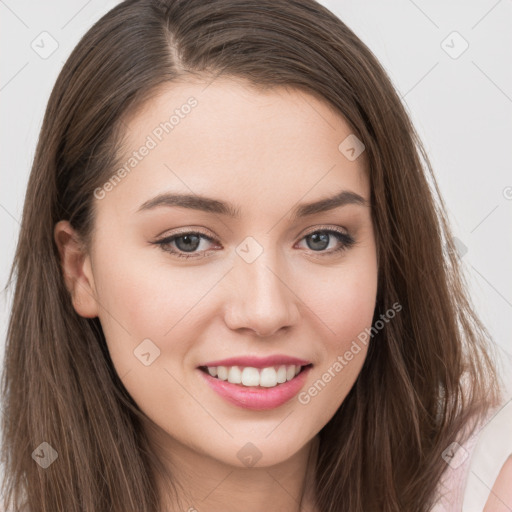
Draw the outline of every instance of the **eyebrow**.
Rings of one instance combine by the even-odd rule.
[[[162,193],[153,198],[146,201],[140,206],[137,212],[145,211],[164,206],[167,207],[180,207],[203,211],[227,216],[232,218],[239,219],[241,215],[241,210],[239,206],[212,198],[197,195],[174,193]],[[359,205],[369,207],[368,201],[358,194],[351,191],[343,190],[335,195],[312,202],[299,205],[292,209],[292,220],[332,210],[336,208],[351,204]]]

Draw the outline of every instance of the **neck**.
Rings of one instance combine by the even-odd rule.
[[[263,510],[278,510],[282,512],[314,512],[314,472],[318,451],[319,440],[317,435],[290,458],[276,465],[265,467],[236,467],[195,451],[166,435],[165,445],[159,442],[157,451],[172,476],[171,483],[158,474],[157,479],[163,510],[167,512],[181,511],[196,512],[207,510],[211,512],[222,512],[242,504],[245,512],[259,512]],[[169,485],[176,490],[173,494],[169,493]]]

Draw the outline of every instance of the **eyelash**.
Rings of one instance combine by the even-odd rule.
[[[152,243],[161,247],[164,251],[173,255],[179,258],[185,258],[185,259],[206,257],[208,255],[204,251],[201,256],[198,255],[202,253],[185,253],[178,250],[171,250],[164,247],[168,246],[177,239],[190,235],[194,235],[199,236],[211,242],[215,242],[215,239],[199,231],[187,231],[170,236],[154,242]],[[353,246],[356,242],[352,236],[339,230],[331,229],[324,229],[320,228],[305,235],[301,240],[316,233],[324,233],[335,236],[341,243],[339,247],[326,252],[322,251],[311,251],[314,253],[318,253],[317,256],[324,257],[332,256],[334,254],[347,250]]]

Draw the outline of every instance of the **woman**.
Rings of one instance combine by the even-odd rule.
[[[312,0],[185,1],[127,0],[110,11],[82,38],[63,68],[50,97],[30,177],[13,272],[18,275],[6,349],[3,389],[6,404],[3,422],[6,504],[26,502],[26,510],[105,511],[218,511],[234,506],[248,511],[425,511],[439,505],[455,459],[503,401],[494,369],[489,336],[470,306],[441,199],[425,152],[387,75],[366,46],[334,15]],[[444,498],[454,511],[460,508],[457,479]]]

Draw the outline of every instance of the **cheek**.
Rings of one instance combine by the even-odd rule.
[[[347,395],[357,378],[364,363],[371,338],[368,334],[372,325],[377,291],[377,264],[374,252],[370,251],[364,254],[359,253],[357,258],[348,260],[335,271],[329,268],[329,279],[320,279],[324,286],[312,288],[309,281],[309,289],[315,292],[309,291],[307,303],[312,305],[312,310],[318,318],[324,335],[319,337],[319,358],[320,362],[308,387],[299,398],[299,403],[312,408],[318,425],[324,424],[332,417]]]
[[[370,339],[366,333],[371,327],[374,312],[376,295],[376,273],[369,272],[362,274],[354,272],[346,275],[340,273],[339,278],[332,281],[323,300],[317,296],[315,312],[328,328],[323,329],[325,335],[320,337],[321,343],[320,362],[306,387],[298,396],[298,401],[308,412],[308,416],[318,429],[322,428],[333,416],[341,405],[358,377],[366,357]]]
[[[97,276],[100,283],[99,299],[102,304],[125,328],[136,336],[164,336],[179,319],[183,317],[208,290],[211,279],[198,279],[196,274],[191,281],[192,273],[173,270],[170,266],[161,261],[156,262],[150,258],[139,259],[126,257],[106,261]]]
[[[333,350],[341,350],[367,328],[371,326],[376,303],[377,289],[377,266],[375,258],[370,254],[366,260],[360,259],[356,263],[343,266],[334,271],[330,268],[328,278],[324,279],[322,286],[311,286],[315,283],[309,282],[307,296],[307,302],[326,328],[325,331],[329,333],[326,339],[326,348],[329,352]]]
[[[134,353],[145,339],[150,339],[160,351],[154,366],[171,367],[186,357],[195,338],[193,334],[199,329],[204,312],[212,298],[212,292],[219,279],[217,273],[198,267],[187,269],[174,267],[163,258],[136,257],[127,251],[121,256],[114,259],[107,256],[106,252],[99,256],[95,276],[97,280],[98,299],[101,304],[100,311],[100,319],[112,359],[119,373],[123,374],[131,368],[139,366],[139,362],[134,358]]]

